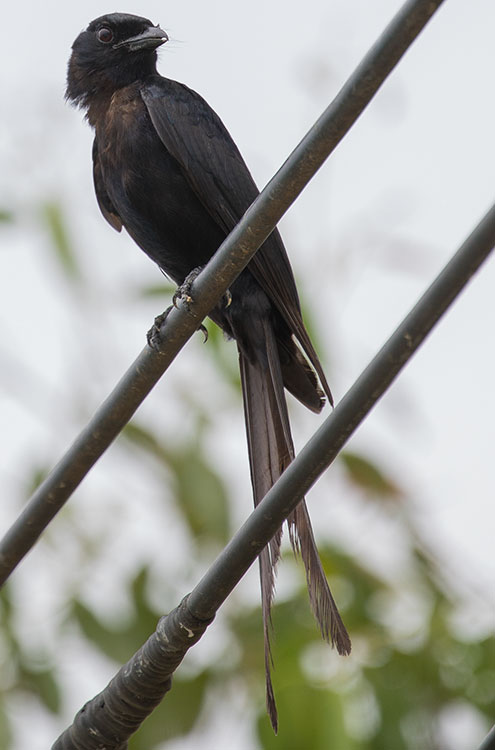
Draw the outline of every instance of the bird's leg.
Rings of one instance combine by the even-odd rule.
[[[172,301],[173,305],[177,308],[177,301],[181,300],[187,308],[194,301],[191,293],[194,282],[204,268],[200,266],[195,268],[187,275],[182,284],[178,286],[176,291],[173,296]],[[232,301],[232,296],[230,291],[228,288],[221,300],[221,305],[226,308],[229,307]]]

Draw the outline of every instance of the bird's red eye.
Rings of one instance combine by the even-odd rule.
[[[103,27],[98,30],[97,35],[98,40],[104,43],[110,43],[113,39],[113,33],[111,29],[107,27]]]

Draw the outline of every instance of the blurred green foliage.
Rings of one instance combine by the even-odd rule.
[[[341,451],[339,458],[345,469],[349,479],[354,484],[368,493],[383,499],[397,499],[400,495],[400,490],[379,468],[364,457],[348,451]]]
[[[14,220],[14,216],[13,212],[3,208],[0,208],[0,223],[12,223]]]
[[[217,542],[223,546],[229,540],[229,510],[227,494],[221,479],[208,463],[203,451],[201,429],[197,430],[193,441],[182,444],[175,437],[173,446],[166,446],[163,439],[159,440],[151,431],[139,426],[134,421],[126,426],[123,434],[134,446],[138,446],[152,455],[166,468],[171,484],[173,497],[193,537],[197,540],[202,537],[208,540]]]
[[[70,279],[79,280],[80,276],[79,265],[77,261],[77,256],[73,250],[73,246],[66,220],[62,207],[57,201],[47,201],[41,207],[41,216],[51,240],[51,245],[62,270]]]
[[[364,505],[373,503],[377,514],[387,514],[392,502],[409,562],[399,587],[342,548],[329,542],[321,548],[322,561],[354,643],[353,655],[344,660],[321,641],[309,609],[303,572],[288,555],[281,563],[297,570],[293,590],[274,606],[274,679],[280,719],[280,734],[275,738],[265,713],[263,651],[260,609],[236,601],[236,608],[226,607],[224,626],[229,631],[224,650],[216,651],[209,664],[179,669],[168,696],[131,740],[131,750],[150,750],[206,725],[213,701],[228,716],[234,695],[243,694],[259,748],[293,750],[434,750],[440,747],[439,726],[444,713],[457,705],[468,706],[489,723],[495,697],[495,657],[493,640],[463,640],[450,625],[457,598],[441,580],[435,558],[423,548],[408,511],[408,493],[389,476],[389,469],[348,450],[339,459],[350,492],[359,494]],[[232,531],[225,480],[207,458],[208,430],[204,428],[204,415],[198,412],[195,436],[168,442],[151,427],[134,421],[124,431],[119,450],[145,453],[161,480],[167,482],[186,531],[201,559],[205,551],[224,546]],[[8,717],[11,698],[28,694],[35,697],[48,713],[62,712],[60,661],[38,651],[19,634],[18,619],[23,609],[7,586],[1,594],[0,652],[3,665],[0,678],[0,746],[8,750],[14,729]],[[110,623],[81,594],[75,581],[73,595],[56,636],[62,638],[68,627],[76,627],[85,648],[95,650],[119,666],[132,656],[154,629],[162,613],[153,602],[153,579],[148,566],[138,563],[126,586],[132,615]],[[69,283],[80,278],[78,261],[64,215],[57,202],[47,202],[42,209],[43,224],[49,229],[53,251]],[[230,388],[238,388],[239,379],[234,356],[216,327],[209,325],[210,337],[204,353]],[[393,615],[394,606],[407,593],[421,615],[402,631]],[[103,550],[110,528],[93,544],[92,556]],[[137,290],[144,298],[163,293],[164,286]],[[37,466],[31,470],[40,476],[44,471]]]

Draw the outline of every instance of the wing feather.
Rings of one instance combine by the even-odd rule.
[[[97,139],[95,138],[93,144],[92,154],[93,160],[93,176],[96,198],[101,212],[107,221],[116,231],[120,232],[122,228],[122,221],[109,196],[105,187],[99,157]]]
[[[237,147],[221,120],[201,96],[184,85],[158,75],[141,87],[141,95],[156,131],[165,147],[180,164],[192,188],[212,217],[227,234],[232,230],[258,195],[259,191]],[[303,323],[297,291],[291,267],[279,231],[275,229],[250,262],[249,268],[260,285],[276,307],[316,370],[323,388],[332,403],[331,393],[320,363]]]

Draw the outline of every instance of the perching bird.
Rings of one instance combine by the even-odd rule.
[[[156,49],[169,39],[164,31],[145,18],[115,12],[96,19],[75,39],[68,69],[67,99],[86,110],[88,122],[94,128],[93,169],[95,190],[101,212],[115,230],[125,230],[164,273],[181,286],[192,271],[205,265],[259,193],[251,174],[223,123],[202,97],[184,85],[156,73]],[[326,397],[332,402],[331,393],[316,353],[303,324],[297,290],[287,255],[278,230],[274,231],[230,288],[231,302],[221,301],[209,315],[238,346],[251,475],[255,505],[260,501],[294,457],[284,387],[312,411],[320,413]],[[329,588],[316,546],[304,498],[287,520],[292,548],[300,553],[305,567],[311,605],[323,637],[331,641],[342,655],[350,652],[350,641]],[[281,529],[260,555],[268,713],[276,732],[277,715],[271,679],[270,612],[274,589],[274,570],[280,554]]]

